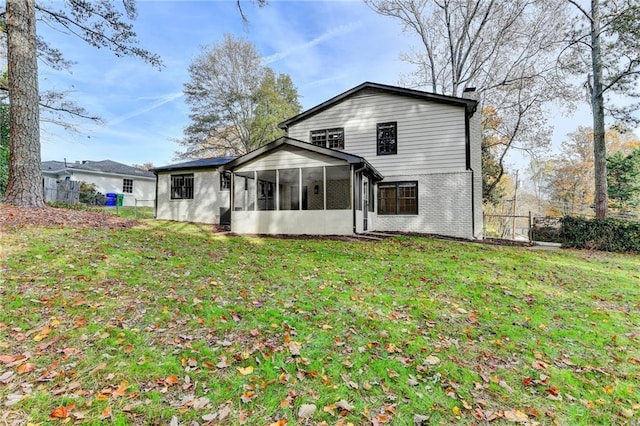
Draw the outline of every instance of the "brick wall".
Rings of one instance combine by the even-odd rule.
[[[418,215],[378,215],[376,219],[376,230],[387,231],[430,233],[449,236],[467,238],[473,238],[472,225],[472,196],[471,183],[472,175],[470,171],[454,173],[443,173],[424,175],[409,175],[385,177],[385,182],[400,181],[418,181]]]

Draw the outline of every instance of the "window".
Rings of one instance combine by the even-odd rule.
[[[133,179],[129,179],[125,178],[123,180],[123,190],[122,188],[123,193],[133,193]]]
[[[318,146],[325,147],[333,149],[344,149],[344,128],[332,128],[334,129],[317,130],[313,130],[310,134],[310,138],[311,144]]]
[[[377,155],[388,155],[397,154],[397,122],[389,122],[387,123],[381,123],[377,124]]]
[[[193,199],[194,193],[194,174],[181,174],[179,175],[171,175],[171,199]]]
[[[257,193],[258,203],[257,210],[261,211],[276,210],[275,205],[275,194],[276,170],[268,170],[266,171],[258,171],[257,174],[257,187],[258,195]]]
[[[379,191],[378,204],[378,214],[385,215],[413,215],[418,214],[418,199],[417,182],[390,182],[388,183],[382,183],[378,184]]]
[[[222,191],[226,191],[230,190],[231,186],[231,172],[229,171],[222,171],[218,174],[220,175],[220,190]]]

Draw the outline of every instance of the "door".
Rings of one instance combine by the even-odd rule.
[[[366,231],[368,230],[368,216],[369,204],[369,200],[368,181],[364,181],[363,184],[363,189],[362,198],[363,202],[362,206],[363,212],[363,230]]]

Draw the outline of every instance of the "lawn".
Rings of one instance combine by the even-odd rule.
[[[149,220],[128,230],[23,227],[0,231],[0,417],[7,423],[57,424],[67,421],[90,424],[148,424],[350,425],[478,424],[511,422],[572,425],[626,424],[640,421],[640,262],[637,256],[568,250],[547,251],[401,236],[376,242],[228,237],[212,234],[209,227]]]

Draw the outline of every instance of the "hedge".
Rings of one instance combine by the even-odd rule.
[[[561,238],[563,247],[567,247],[596,250],[615,252],[640,252],[640,222],[614,218],[598,219],[589,219],[567,216],[562,219],[562,225]]]

